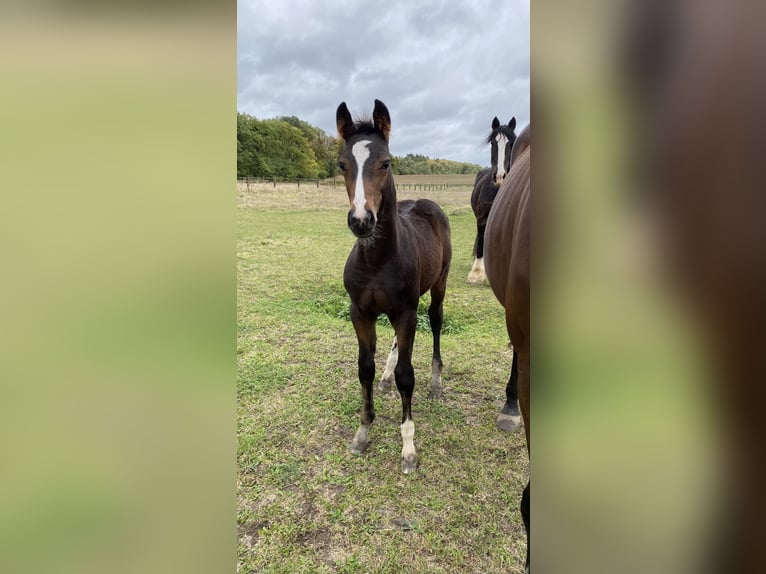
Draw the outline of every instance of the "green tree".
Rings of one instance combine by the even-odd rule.
[[[321,178],[332,177],[338,175],[337,159],[342,150],[343,142],[338,138],[327,135],[324,131],[294,116],[263,120],[237,112],[237,177]],[[403,157],[394,156],[392,162],[394,174],[458,174],[475,173],[482,169],[480,165],[463,163],[444,159],[433,159],[420,154],[408,154]]]
[[[321,170],[314,153],[303,131],[287,122],[276,119],[260,120],[245,114],[238,114],[237,126],[238,177],[252,176],[256,177],[317,178]]]

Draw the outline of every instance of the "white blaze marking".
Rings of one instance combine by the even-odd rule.
[[[507,138],[504,134],[500,133],[495,137],[498,147],[498,153],[497,178],[503,178],[505,174],[505,169],[504,164],[506,145],[508,142]]]
[[[393,374],[398,361],[398,347],[396,343],[396,338],[395,338],[389,355],[386,364],[382,377],[382,380],[386,380],[390,379]]]
[[[372,142],[369,140],[363,140],[354,144],[352,148],[352,153],[357,165],[357,174],[356,181],[353,204],[355,209],[354,216],[363,221],[366,215],[365,206],[366,200],[363,181],[363,171],[364,165],[370,154],[368,147]]]
[[[416,455],[414,444],[414,422],[411,420],[406,420],[401,426],[401,434],[403,443],[402,454],[402,458],[406,458],[410,455]]]

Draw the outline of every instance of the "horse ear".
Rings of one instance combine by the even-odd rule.
[[[347,138],[352,132],[354,128],[353,120],[345,102],[342,102],[338,107],[336,113],[336,125],[338,134],[343,140],[347,140]]]
[[[391,122],[389,112],[384,103],[377,99],[375,99],[373,114],[373,119],[374,127],[381,132],[386,142],[388,143],[391,126]]]
[[[516,125],[516,119],[514,115],[509,122],[508,125],[508,126],[512,132],[515,129]]]
[[[491,125],[492,130],[495,130],[499,128],[500,124],[500,123],[497,117],[494,117]]]

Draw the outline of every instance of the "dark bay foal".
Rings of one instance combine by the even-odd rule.
[[[427,291],[431,292],[429,316],[433,339],[431,395],[441,397],[441,374],[440,337],[443,313],[442,307],[452,253],[449,222],[438,204],[426,199],[397,201],[388,144],[391,125],[389,111],[381,101],[375,100],[372,121],[354,121],[344,101],[336,111],[337,130],[345,145],[339,159],[339,166],[343,173],[350,204],[347,223],[357,240],[348,257],[344,272],[344,284],[351,300],[350,316],[358,339],[358,370],[363,402],[360,425],[350,445],[351,452],[362,453],[369,444],[368,430],[375,417],[373,402],[373,383],[375,375],[376,321],[379,314],[386,314],[395,330],[395,338],[381,382],[382,389],[389,385],[393,374],[402,402],[402,471],[407,474],[418,468],[411,405],[414,383],[414,373],[411,360],[416,327],[419,297]]]

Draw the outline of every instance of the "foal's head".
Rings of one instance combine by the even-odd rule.
[[[378,215],[387,187],[392,185],[391,157],[388,146],[390,130],[390,117],[387,107],[376,98],[373,112],[372,121],[353,121],[345,102],[340,103],[336,113],[337,130],[345,145],[338,161],[339,167],[343,173],[350,203],[350,210],[348,214],[348,226],[357,237],[366,238],[372,235],[378,220]]]
[[[516,120],[514,115],[507,125],[501,125],[497,117],[494,117],[491,125],[492,131],[486,141],[491,144],[492,176],[495,184],[499,186],[510,169],[511,157],[511,150],[516,137],[514,130],[516,125]]]

